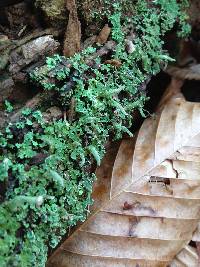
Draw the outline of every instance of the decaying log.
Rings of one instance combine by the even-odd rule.
[[[49,56],[55,53],[59,50],[60,46],[59,42],[55,40],[52,34],[52,32],[56,38],[60,33],[59,31],[55,31],[52,29],[48,29],[39,32],[37,31],[19,40],[10,40],[7,38],[1,39],[0,52],[1,56],[0,71],[1,76],[0,83],[0,103],[11,96],[15,89],[15,82],[26,83],[29,78],[29,74],[36,66],[44,64],[46,56]]]
[[[41,109],[43,108],[43,104],[46,103],[50,102],[51,99],[55,93],[56,92],[50,91],[47,92],[39,93],[31,99],[25,103],[25,105],[21,108],[17,110],[14,114],[12,112],[9,116],[9,113],[6,118],[4,115],[4,119],[0,120],[0,129],[4,129],[7,124],[7,122],[13,123],[17,122],[20,118],[22,114],[22,111],[26,108],[28,108],[32,110]],[[52,109],[51,107],[43,111],[43,114],[45,121],[51,120],[53,117],[58,118],[58,119],[62,117],[62,112],[56,107],[55,107]]]
[[[96,64],[95,59],[98,57],[102,57],[107,55],[112,52],[115,48],[116,47],[116,43],[113,41],[107,41],[105,45],[92,54],[88,56],[85,60],[85,63],[89,65],[90,67],[95,68],[99,68],[100,66]],[[44,79],[40,81],[42,82],[40,83],[49,83],[56,82],[52,76],[51,73],[53,71],[49,70],[49,73],[45,66],[41,66],[36,69],[39,76],[44,73],[44,68],[46,74]],[[63,67],[64,66],[68,66],[66,67],[71,68],[70,62],[71,61],[66,59],[66,60],[62,62]],[[71,80],[68,84],[68,90],[69,90],[74,86],[74,82],[71,82]],[[70,77],[73,77],[74,72],[76,72],[76,70],[72,71],[71,72]],[[88,78],[88,75],[87,76]]]
[[[44,60],[47,55],[49,56],[57,52],[60,44],[52,38],[54,37],[50,35],[45,35],[40,37],[39,37],[24,44],[16,49],[13,50],[10,54],[9,61],[10,65],[9,67],[9,71],[11,74],[15,74],[19,72],[24,68],[35,62],[39,61]]]
[[[35,46],[38,46],[40,53],[43,52],[40,50],[42,50],[39,46],[39,45],[43,44],[41,42],[37,44],[37,39],[46,35],[47,36],[53,36],[57,37],[60,33],[59,31],[56,31],[52,29],[47,29],[43,31],[36,31],[29,35],[19,40],[10,40],[8,39],[1,43],[0,48],[1,57],[1,61],[0,70],[3,70],[8,63],[9,65],[10,55],[11,53],[16,50],[22,49],[23,46],[29,44],[30,46],[31,42],[35,42]],[[53,46],[51,43],[52,48],[57,49],[58,49],[59,44],[57,41],[53,40]],[[43,46],[43,51],[44,55],[47,55],[48,54],[48,50],[46,54]],[[49,41],[52,43],[52,40]]]

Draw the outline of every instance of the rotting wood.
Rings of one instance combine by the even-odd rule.
[[[105,45],[92,54],[88,56],[85,60],[85,64],[88,64],[90,67],[98,69],[101,66],[96,64],[95,59],[98,57],[102,57],[107,55],[112,52],[115,48],[116,47],[116,43],[113,41],[107,41]],[[54,78],[51,77],[51,70],[49,70],[49,77],[48,74],[48,70],[47,73],[46,73],[46,69],[45,65],[38,67],[37,70],[38,75],[40,76],[40,73],[43,73],[45,67],[45,72],[46,74],[45,77],[43,81],[41,79],[41,84],[42,82],[47,83],[51,83],[55,82]],[[73,76],[76,71],[77,70],[72,70],[70,74],[69,81],[66,81],[66,86],[68,89],[66,90],[71,90],[73,87],[75,83],[74,82],[70,77],[74,77]],[[62,62],[63,65],[69,67],[67,68],[71,68],[70,59],[68,61],[68,59]],[[87,74],[87,79],[89,78]]]
[[[23,110],[25,109],[23,108],[28,108],[32,110],[36,110],[36,109],[41,107],[43,103],[51,99],[55,93],[56,92],[51,91],[50,92],[46,93],[48,92],[39,93],[31,99],[28,101],[27,101],[25,105],[13,114],[9,115],[8,116],[6,120],[7,121],[9,121],[11,123],[17,122],[20,118]],[[0,123],[0,128],[4,128],[7,123],[6,121],[4,124]]]
[[[7,55],[8,54],[15,49],[16,49],[29,42],[34,39],[36,39],[42,36],[47,35],[51,35],[57,37],[59,36],[61,32],[58,30],[52,29],[54,28],[50,28],[42,31],[35,31],[29,35],[19,40],[7,40],[0,45],[0,51],[6,51]]]

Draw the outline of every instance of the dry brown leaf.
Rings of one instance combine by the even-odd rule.
[[[110,59],[112,60],[107,60],[103,63],[108,64],[114,66],[118,68],[121,67],[122,63],[120,60],[114,59]]]
[[[66,5],[67,9],[69,12],[69,18],[65,35],[64,46],[63,54],[68,57],[73,56],[75,53],[80,51],[81,33],[81,27],[80,22],[78,18],[77,13],[76,1],[74,0],[66,0]]]
[[[197,80],[200,80],[200,64],[198,64],[188,67],[182,68],[174,66],[169,66],[166,70],[166,72],[170,75],[179,79]]]
[[[196,243],[197,252],[198,262],[199,265],[197,266],[200,266],[200,220],[198,224],[198,225],[193,235],[192,240],[193,241]]]
[[[200,242],[200,222],[199,222],[197,227],[193,235],[192,240],[192,241],[199,242]]]
[[[105,44],[106,43],[111,32],[111,29],[108,25],[107,23],[102,29],[99,34],[96,38],[96,43],[103,44]]]
[[[51,257],[47,267],[105,267],[168,266],[174,258],[190,241],[200,219],[200,103],[187,102],[181,98],[174,98],[167,102],[163,110],[154,117],[145,120],[136,138],[127,139],[122,141],[114,163],[111,180],[109,174],[103,178],[102,171],[94,191],[96,202],[93,212],[89,219],[73,233]],[[108,161],[107,167],[113,165]],[[172,265],[176,267],[185,265]]]
[[[198,263],[200,266],[200,242],[196,242],[196,247],[198,258]]]
[[[170,83],[168,87],[166,89],[157,107],[157,113],[160,109],[161,111],[165,105],[170,101],[175,98],[180,98],[184,99],[184,97],[182,93],[181,94],[181,89],[184,83],[184,81],[176,78],[172,78]]]
[[[197,250],[194,248],[188,245],[183,249],[182,249],[180,253],[178,253],[178,254],[169,266],[172,267],[197,267],[199,266]]]

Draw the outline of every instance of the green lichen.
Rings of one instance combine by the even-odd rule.
[[[134,110],[139,110],[144,115],[144,104],[147,99],[146,95],[142,88],[147,78],[159,72],[162,67],[171,59],[167,52],[163,50],[163,37],[168,30],[172,29],[175,23],[181,22],[180,28],[186,24],[180,18],[183,14],[181,5],[174,0],[164,1],[165,0],[154,1],[149,9],[149,2],[140,0],[131,4],[132,11],[127,16],[123,15],[123,6],[116,2],[108,14],[108,20],[112,28],[111,38],[115,43],[115,47],[109,55],[111,60],[116,60],[122,64],[118,67],[105,63],[105,59],[97,56],[92,59],[92,63],[87,61],[99,47],[94,48],[90,47],[68,59],[62,56],[56,55],[47,59],[46,66],[41,70],[36,69],[32,75],[33,80],[43,86],[46,91],[51,90],[55,91],[56,98],[52,99],[53,105],[58,104],[63,111],[70,111],[66,118],[45,122],[40,111],[24,110],[22,116],[18,122],[8,125],[3,133],[0,133],[0,177],[2,192],[0,210],[0,266],[44,267],[47,257],[48,250],[55,247],[69,228],[86,219],[88,212],[88,208],[92,203],[91,197],[92,185],[96,175],[92,172],[94,163],[99,165],[105,153],[104,146],[109,139],[120,139],[124,133],[131,135],[130,129],[134,122],[132,115]],[[134,49],[128,52],[126,46],[127,37],[131,35]],[[134,38],[130,33],[134,31]]]

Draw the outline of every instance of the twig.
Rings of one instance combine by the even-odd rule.
[[[70,107],[68,113],[68,118],[69,122],[72,122],[74,120],[75,116],[75,111],[76,101],[74,97],[71,98]]]

